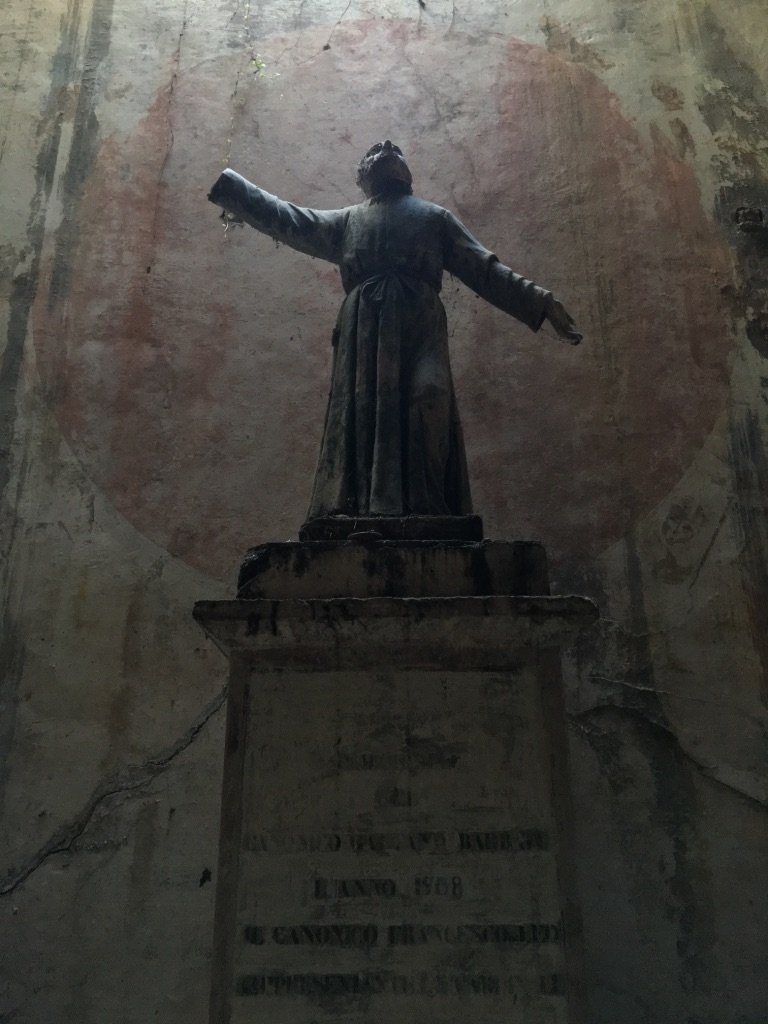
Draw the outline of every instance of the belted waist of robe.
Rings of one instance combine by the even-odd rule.
[[[442,267],[433,260],[427,260],[405,256],[400,259],[383,261],[379,263],[367,260],[363,263],[357,264],[353,261],[343,263],[341,268],[342,282],[347,293],[361,285],[394,275],[404,281],[418,281],[428,284],[436,293],[442,289]]]
[[[438,292],[431,281],[421,275],[390,268],[383,269],[353,285],[340,309],[332,337],[332,344],[336,347],[341,337],[343,324],[349,304],[353,303],[356,309],[366,307],[370,310],[388,310],[390,326],[401,318],[403,309],[419,310],[439,303]]]
[[[386,268],[371,274],[364,279],[356,283],[353,287],[360,287],[365,289],[369,286],[373,286],[389,278],[397,278],[406,286],[410,283],[418,282],[426,284],[436,292],[440,290],[427,276],[400,268]]]

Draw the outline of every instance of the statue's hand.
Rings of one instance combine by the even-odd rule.
[[[225,234],[231,227],[243,227],[245,222],[242,218],[224,209],[223,209],[218,219],[222,220]]]
[[[583,334],[579,332],[573,319],[561,303],[550,294],[546,301],[544,310],[546,319],[550,321],[558,335],[573,345],[578,345],[583,339]]]

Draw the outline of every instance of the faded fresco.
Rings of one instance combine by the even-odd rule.
[[[265,189],[311,206],[334,208],[359,201],[354,165],[373,140],[390,137],[405,150],[417,195],[449,208],[508,265],[555,290],[586,334],[579,349],[561,344],[547,327],[536,336],[445,277],[451,357],[475,504],[490,538],[541,540],[548,549],[555,592],[580,592],[599,602],[603,619],[565,659],[588,994],[594,1024],[762,1024],[768,992],[764,866],[768,854],[765,702],[768,698],[768,422],[768,115],[763,0],[552,0],[548,3],[328,0],[122,3],[109,0],[11,1],[3,15],[0,162],[3,355],[0,370],[3,606],[0,798],[4,809],[0,908],[11,945],[0,966],[0,1022],[205,1021],[227,666],[190,620],[194,600],[230,596],[240,555],[252,544],[294,538],[307,510],[329,384],[332,327],[343,290],[336,268],[220,222],[204,194],[224,165],[235,167]]]

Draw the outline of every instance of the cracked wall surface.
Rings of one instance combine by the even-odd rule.
[[[385,0],[217,0],[127,4],[122,0],[10,0],[0,40],[1,327],[0,380],[1,765],[0,910],[5,947],[0,968],[0,1022],[198,1022],[206,1020],[226,666],[190,620],[194,600],[230,596],[239,555],[251,544],[294,537],[305,513],[327,394],[331,331],[341,293],[337,271],[242,229],[224,233],[204,193],[226,163],[270,190],[306,205],[336,207],[357,201],[353,166],[372,141],[388,135],[406,149],[419,195],[450,207],[502,260],[560,294],[588,336],[577,350],[528,332],[446,277],[443,292],[475,501],[490,537],[543,540],[557,589],[597,599],[604,619],[566,655],[587,989],[593,1024],[763,1024],[768,996],[766,948],[768,608],[768,277],[768,118],[764,0],[518,0]]]

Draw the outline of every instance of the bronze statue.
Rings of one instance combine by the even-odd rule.
[[[583,339],[569,314],[551,293],[513,272],[481,245],[449,211],[412,195],[412,176],[400,149],[388,140],[373,145],[359,163],[357,180],[367,199],[358,205],[330,211],[302,208],[263,191],[232,170],[224,170],[207,197],[225,210],[224,216],[247,223],[292,248],[339,265],[346,295],[333,334],[334,354],[332,385],[308,518],[333,515],[351,516],[468,515],[472,510],[463,439],[450,371],[446,317],[439,295],[444,270],[457,277],[480,296],[537,331],[547,318],[561,337],[576,345]]]

